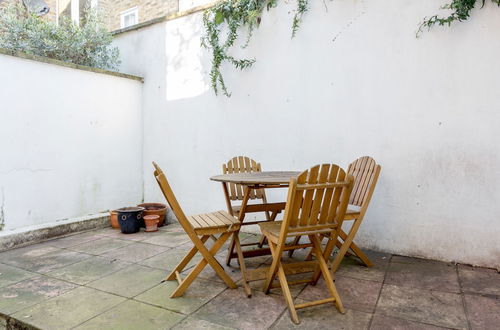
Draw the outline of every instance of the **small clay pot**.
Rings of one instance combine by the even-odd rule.
[[[144,215],[144,216],[151,215],[158,215],[159,217],[159,221],[158,226],[160,227],[164,225],[165,215],[166,215],[167,207],[165,204],[159,203],[142,203],[137,206],[145,208]]]
[[[153,232],[158,231],[159,215],[147,215],[143,217],[145,224],[146,228],[145,231],[148,232]]]
[[[121,208],[117,210],[118,214],[118,220],[120,227],[122,233],[127,234],[134,233],[140,231],[141,223],[143,220],[143,214],[144,208],[140,207],[124,207],[126,208]]]
[[[119,223],[118,220],[118,214],[117,210],[113,210],[111,211],[110,212],[110,223],[112,227],[112,228],[119,229],[120,229]]]

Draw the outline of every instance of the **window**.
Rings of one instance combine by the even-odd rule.
[[[138,9],[139,8],[136,7],[129,9],[121,13],[121,28],[125,28],[134,25],[138,23]]]

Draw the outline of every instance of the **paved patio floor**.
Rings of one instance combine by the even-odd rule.
[[[280,289],[274,289],[270,295],[265,295],[259,290],[262,283],[253,282],[253,298],[245,298],[242,288],[235,290],[227,289],[211,269],[206,268],[182,298],[170,299],[169,295],[176,286],[176,282],[160,282],[191,246],[189,239],[178,226],[170,225],[155,233],[122,234],[110,228],[82,233],[0,253],[0,315],[0,329],[22,324],[44,329],[290,329],[298,328],[315,329],[500,329],[500,274],[495,270],[478,268],[366,251],[377,266],[369,269],[359,265],[354,257],[347,258],[336,275],[336,284],[347,312],[344,316],[329,304],[298,311],[302,325],[296,326],[291,322]],[[317,286],[296,286],[291,290],[298,303],[322,297],[326,289],[321,281]],[[270,257],[252,258],[246,266],[252,268],[269,263]],[[234,261],[227,270],[235,280],[241,277]],[[218,256],[222,264],[227,250],[222,250]],[[294,259],[303,257],[305,251],[298,251]],[[246,241],[255,239],[252,235],[243,234]]]

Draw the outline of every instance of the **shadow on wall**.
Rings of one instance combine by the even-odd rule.
[[[212,92],[209,73],[209,65],[211,58],[209,51],[200,46],[202,36],[204,31],[204,27],[201,19],[201,15],[190,15],[178,20],[167,22],[166,36],[167,52],[167,86],[166,97],[167,101],[171,101],[199,96],[208,92]],[[194,27],[186,30],[186,26]]]

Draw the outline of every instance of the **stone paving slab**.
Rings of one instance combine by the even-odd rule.
[[[63,280],[81,285],[84,285],[90,282],[97,280],[113,273],[130,265],[129,263],[115,259],[106,258],[97,256],[93,256],[82,261],[57,269],[46,274],[48,275]]]
[[[370,313],[374,312],[377,301],[382,285],[382,283],[378,282],[361,280],[336,276],[335,283],[343,304],[346,308]],[[329,298],[331,297],[323,279],[320,280],[316,286],[308,285],[301,293],[298,297],[299,298],[306,301],[311,301]]]
[[[465,295],[465,300],[468,312],[469,319],[472,329],[500,329],[500,297],[492,298],[494,297],[485,297],[474,295]]]
[[[29,271],[41,273],[46,273],[51,271],[83,260],[91,256],[88,255],[63,249],[47,246],[39,248],[36,245],[7,251],[2,253],[1,263],[13,266]]]
[[[274,295],[266,295],[262,292],[253,292],[252,298],[247,298],[242,288],[236,289],[228,289],[213,299],[193,314],[194,317],[208,321],[212,323],[225,326],[227,325],[239,329],[268,329],[274,322],[286,309],[286,305],[284,301],[281,297]]]
[[[86,329],[90,330],[99,329],[109,329],[132,330],[140,329],[143,330],[166,329],[171,327],[182,320],[185,316],[177,313],[153,306],[131,300],[128,300],[99,315],[96,317],[74,328],[80,330]]]
[[[130,298],[135,296],[159,284],[165,277],[165,272],[160,270],[133,264],[100,279],[89,283],[87,286],[107,292]]]
[[[155,235],[142,241],[142,242],[152,244],[164,246],[174,248],[172,247],[177,247],[186,243],[191,242],[190,238],[186,233],[182,232],[160,232],[160,235]]]
[[[91,241],[95,240],[100,238],[96,231],[91,231],[89,232],[81,233],[47,241],[45,244],[56,247],[61,248],[65,248]]]
[[[163,252],[152,257],[138,262],[139,264],[147,266],[164,270],[166,272],[173,270],[186,254],[188,252],[185,250],[172,248]],[[199,254],[196,254],[186,267],[188,269],[197,264],[201,257]]]
[[[76,285],[45,276],[38,275],[38,276],[17,283],[4,288],[1,291],[0,298],[0,311],[5,314],[11,314],[18,311],[36,304],[44,300],[58,296],[70,290],[74,289]]]
[[[135,242],[134,244],[130,244],[121,248],[112,250],[101,255],[110,258],[114,258],[119,259],[124,261],[136,263],[152,257],[165,251],[170,248],[162,246],[155,245],[139,242]]]
[[[463,306],[462,299],[459,294],[444,292],[426,290],[415,288],[408,288],[384,284],[377,306],[376,311],[381,314],[439,326],[460,329],[467,329],[468,324]]]
[[[430,290],[436,290],[449,292],[460,293],[457,271],[455,265],[443,263],[437,263],[432,261],[406,262],[398,262],[402,258],[394,259],[387,269],[387,273],[385,279],[385,283],[401,286],[419,288]]]
[[[22,321],[42,329],[69,329],[78,325],[108,310],[114,306],[126,300],[125,298],[89,288],[84,287],[80,287],[62,295],[58,296],[16,313],[12,315]]]
[[[368,328],[372,315],[368,313],[347,309],[345,314],[340,314],[332,304],[326,304],[324,305],[316,306],[309,308],[298,310],[297,313],[300,321],[299,325],[294,324],[291,320],[288,310],[285,311],[278,320],[271,328],[276,330],[295,329],[313,329],[321,330],[325,329],[338,330],[350,329],[354,330],[359,329],[368,329]],[[298,299],[296,303],[303,303],[307,301]]]
[[[422,323],[387,316],[376,314],[373,317],[371,325],[369,330],[385,330],[390,329],[413,330],[441,330],[450,329]]]
[[[493,269],[489,269],[474,267],[463,265],[459,265],[458,269],[458,273],[462,284],[463,292],[469,293],[490,294],[500,296],[500,272]]]
[[[190,316],[182,321],[182,322],[172,328],[172,329],[181,330],[191,330],[195,329],[214,330],[236,330],[236,328],[234,328],[217,324],[212,323],[205,320],[198,319]]]
[[[123,234],[119,229],[115,229],[110,227],[108,228],[102,229],[96,232],[97,235],[102,236],[136,242],[142,241],[151,237],[159,234],[161,232],[145,232],[143,228],[141,231],[136,233],[130,234]]]
[[[19,282],[25,279],[30,278],[36,276],[36,273],[29,272],[19,268],[3,264],[0,263],[0,288]]]
[[[106,237],[101,237],[97,239],[87,242],[69,247],[67,248],[74,251],[81,252],[94,255],[100,255],[106,252],[120,248],[128,245],[132,243],[132,241],[125,240]]]
[[[158,285],[139,295],[133,299],[161,307],[180,313],[189,314],[201,307],[227,288],[224,284],[205,281],[197,278],[191,285],[185,293],[182,299],[176,298],[170,298],[170,296],[177,287],[177,281],[167,281]]]

